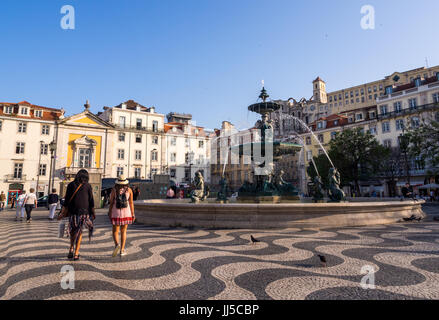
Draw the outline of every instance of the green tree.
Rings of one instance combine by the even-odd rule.
[[[329,155],[335,166],[340,172],[342,179],[342,184],[353,183],[356,191],[361,195],[361,190],[359,184],[359,180],[367,180],[371,177],[378,177],[380,172],[380,168],[391,152],[389,149],[379,144],[375,137],[368,132],[364,132],[360,127],[355,129],[348,129],[341,132],[330,142],[330,148]]]
[[[424,161],[429,161],[432,167],[439,166],[439,122],[435,121],[430,122],[421,124],[421,126],[417,128],[411,129],[406,133],[410,143],[408,149],[410,156],[414,158],[419,157]]]

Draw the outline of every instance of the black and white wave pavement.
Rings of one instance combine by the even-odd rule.
[[[58,223],[46,220],[47,212],[35,212],[33,223],[15,222],[13,212],[0,212],[0,300],[23,299],[162,299],[170,300],[215,299],[229,300],[283,299],[439,299],[439,222],[404,223],[386,226],[316,230],[298,229],[266,230],[195,230],[168,228],[150,228],[138,225],[130,226],[128,235],[127,256],[112,258],[113,243],[110,226],[104,213],[98,216],[95,236],[90,244],[85,236],[79,261],[75,262],[67,260],[68,240],[57,238]],[[63,275],[60,271],[64,265],[72,265],[75,271],[75,288],[64,290],[60,284]],[[375,289],[364,290],[360,284],[363,277],[362,268],[368,264],[375,272]],[[317,254],[325,255],[328,267],[322,267]],[[250,243],[250,234],[262,242],[255,244]]]

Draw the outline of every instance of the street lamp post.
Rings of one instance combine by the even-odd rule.
[[[49,194],[54,186],[54,168],[53,170],[54,162],[54,153],[56,149],[56,144],[54,140],[49,144],[49,146],[51,154],[50,168],[49,173]]]
[[[39,155],[38,170],[37,178],[36,189],[36,194],[38,198],[39,188],[39,183],[40,173],[41,169],[40,171],[41,160],[42,148],[44,141],[40,141],[40,151]]]

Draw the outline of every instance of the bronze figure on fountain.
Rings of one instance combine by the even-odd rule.
[[[205,185],[204,178],[199,170],[195,173],[194,184],[195,188],[191,193],[191,197],[192,203],[197,203],[201,201],[205,201],[208,197],[210,193],[208,188]]]

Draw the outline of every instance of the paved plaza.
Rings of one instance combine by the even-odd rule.
[[[94,237],[90,244],[85,236],[81,252],[81,261],[74,262],[67,259],[68,240],[57,238],[58,222],[47,221],[47,211],[40,209],[34,213],[32,224],[14,221],[15,211],[0,211],[0,300],[19,299],[164,299],[168,300],[207,299],[386,299],[439,299],[439,222],[433,221],[433,215],[439,215],[439,206],[424,208],[429,215],[425,221],[400,223],[394,225],[316,230],[304,229],[258,230],[206,230],[170,228],[155,228],[138,225],[131,226],[128,235],[127,256],[112,258],[113,243],[111,235],[111,226],[104,211],[99,209]],[[74,266],[75,273],[75,289],[61,289],[61,268],[66,265]],[[376,289],[364,290],[360,284],[364,275],[361,270],[366,264],[374,268]],[[317,254],[326,255],[327,267],[322,267]],[[250,234],[262,242],[255,244],[250,243]]]

